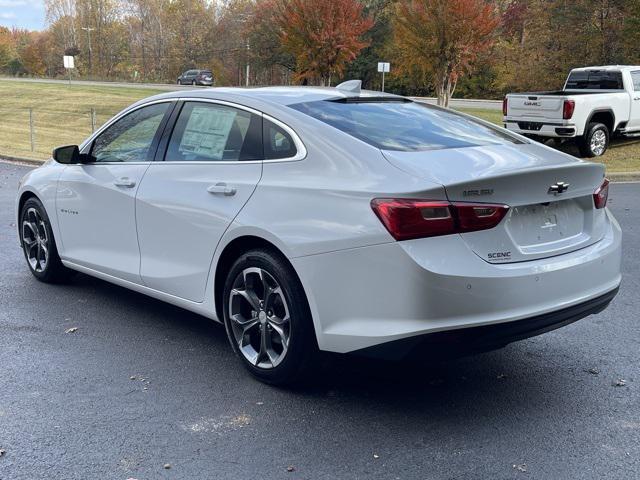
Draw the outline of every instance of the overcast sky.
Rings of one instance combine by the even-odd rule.
[[[44,11],[44,4],[43,0],[0,0],[0,25],[8,27],[14,27],[25,28],[31,30],[41,30],[45,28]]]

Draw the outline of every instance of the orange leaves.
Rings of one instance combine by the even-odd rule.
[[[399,67],[409,71],[420,71],[425,76],[430,76],[437,90],[439,99],[446,105],[459,77],[470,72],[478,55],[488,50],[494,42],[494,33],[499,23],[499,19],[491,5],[483,0],[410,0],[398,2],[394,24],[395,28],[395,44],[401,58]]]
[[[273,20],[279,28],[282,47],[295,57],[298,80],[319,81],[323,84],[330,82],[332,75],[340,75],[347,64],[355,58],[362,48],[369,44],[360,37],[374,25],[372,19],[364,16],[362,6],[357,0],[324,0],[320,2],[313,0],[270,0],[273,7]]]

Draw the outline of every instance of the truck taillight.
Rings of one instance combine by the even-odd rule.
[[[563,119],[567,120],[572,118],[575,108],[575,101],[573,100],[564,100],[563,107]]]
[[[502,106],[502,110],[503,116],[507,116],[508,112],[508,101],[507,97],[504,97]]]
[[[406,240],[482,230],[493,228],[499,224],[510,208],[506,205],[494,204],[419,200],[415,199],[401,199],[379,198],[371,201],[371,207],[391,235],[397,240]]]
[[[593,195],[595,208],[597,209],[601,209],[605,207],[607,203],[608,198],[609,180],[605,178],[603,182],[596,190]]]

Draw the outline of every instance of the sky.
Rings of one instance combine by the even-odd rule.
[[[32,30],[41,30],[45,28],[45,21],[44,0],[0,0],[0,25],[5,26],[10,28],[15,26],[20,28]]]

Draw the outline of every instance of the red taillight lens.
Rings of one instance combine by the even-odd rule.
[[[603,182],[599,188],[595,191],[593,195],[595,207],[597,209],[601,209],[605,207],[607,203],[608,198],[609,180],[605,178]]]
[[[392,199],[383,198],[372,200],[371,204],[372,208],[392,236],[397,240],[405,240],[481,230],[492,228],[499,224],[506,214],[509,208],[505,205],[460,202],[452,203],[444,201],[431,201],[408,199]]]
[[[508,101],[507,97],[504,97],[502,107],[503,116],[507,116],[508,112]]]
[[[573,100],[565,100],[563,104],[563,119],[567,120],[572,118],[575,108],[575,101]]]

